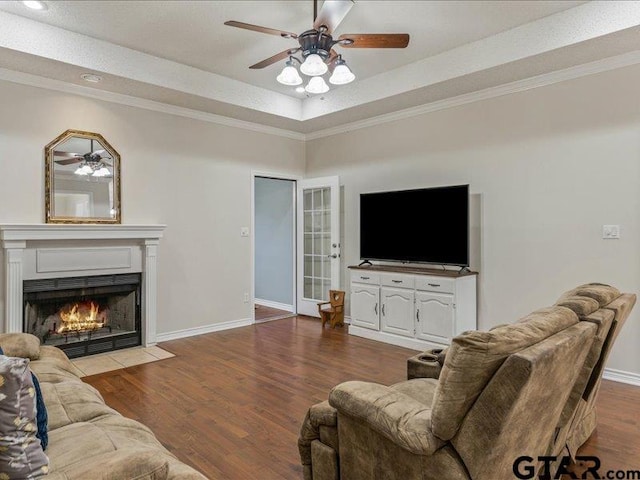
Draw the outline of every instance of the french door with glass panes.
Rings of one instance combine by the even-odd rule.
[[[319,317],[317,303],[328,300],[329,289],[340,289],[340,268],[341,264],[340,251],[340,201],[339,180],[337,176],[298,180],[298,220],[297,224],[298,234],[298,300],[297,307],[298,313]]]

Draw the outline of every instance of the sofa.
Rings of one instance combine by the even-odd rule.
[[[389,386],[361,381],[346,382],[332,388],[327,401],[311,406],[303,422],[298,443],[305,480],[393,480],[497,480],[514,478],[516,460],[525,456],[536,473],[561,466],[565,460],[571,460],[596,427],[595,401],[608,353],[636,301],[636,295],[620,293],[616,288],[601,284],[584,284],[563,294],[554,305],[540,309],[511,324],[497,326],[487,332],[471,331],[456,337],[446,351],[436,350],[417,355],[408,361],[408,380]],[[540,461],[542,456],[554,456],[554,461]]]
[[[0,343],[6,356],[30,358],[30,368],[38,378],[48,416],[48,445],[45,452],[49,459],[49,474],[45,477],[52,480],[165,480],[207,480],[204,476],[172,455],[145,425],[125,417],[106,405],[98,390],[80,380],[81,373],[59,348],[41,345],[37,337],[27,334],[0,334]]]

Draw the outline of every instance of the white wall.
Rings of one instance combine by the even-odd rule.
[[[551,305],[562,292],[584,282],[608,282],[627,292],[638,293],[640,287],[640,98],[640,65],[562,83],[306,142],[307,176],[338,174],[344,187],[344,265],[359,262],[358,199],[362,192],[470,183],[473,210],[478,210],[481,228],[472,248],[477,253],[471,264],[479,269],[479,323],[482,330],[501,323],[509,323],[539,307]],[[608,367],[640,374],[640,307],[636,307],[616,344]],[[602,224],[621,224],[621,240],[602,240]],[[416,224],[429,226],[429,211],[416,211]]]
[[[121,155],[123,223],[163,223],[168,225],[159,249],[158,334],[230,321],[251,318],[250,303],[243,303],[243,294],[251,292],[250,237],[240,238],[241,227],[250,225],[251,170],[302,175],[304,167],[304,144],[300,141],[100,101],[83,97],[0,81],[0,223],[42,223],[44,219],[44,146],[65,130],[71,128],[101,133]]]
[[[294,260],[294,181],[270,178],[256,177],[254,193],[255,215],[255,298],[288,305],[293,305]]]

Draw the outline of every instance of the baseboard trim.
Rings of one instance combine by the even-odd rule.
[[[243,319],[223,322],[197,327],[196,327],[157,334],[156,339],[157,343],[173,340],[210,333],[236,328],[252,325],[254,321],[250,318]]]
[[[356,326],[351,324],[348,329],[349,334],[398,346],[418,351],[424,351],[433,348],[443,348],[443,344],[438,344],[422,340],[412,338],[404,337],[397,335]]]
[[[636,386],[640,386],[640,374],[615,369],[605,368],[603,375],[603,378],[609,380],[632,385]]]
[[[288,312],[293,312],[293,305],[267,300],[263,299],[255,298],[254,303],[262,306],[284,310]]]

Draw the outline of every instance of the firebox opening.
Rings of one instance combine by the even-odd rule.
[[[42,344],[56,346],[64,350],[70,358],[135,346],[141,344],[141,301],[140,274],[125,274],[24,281],[24,330],[38,337]]]

